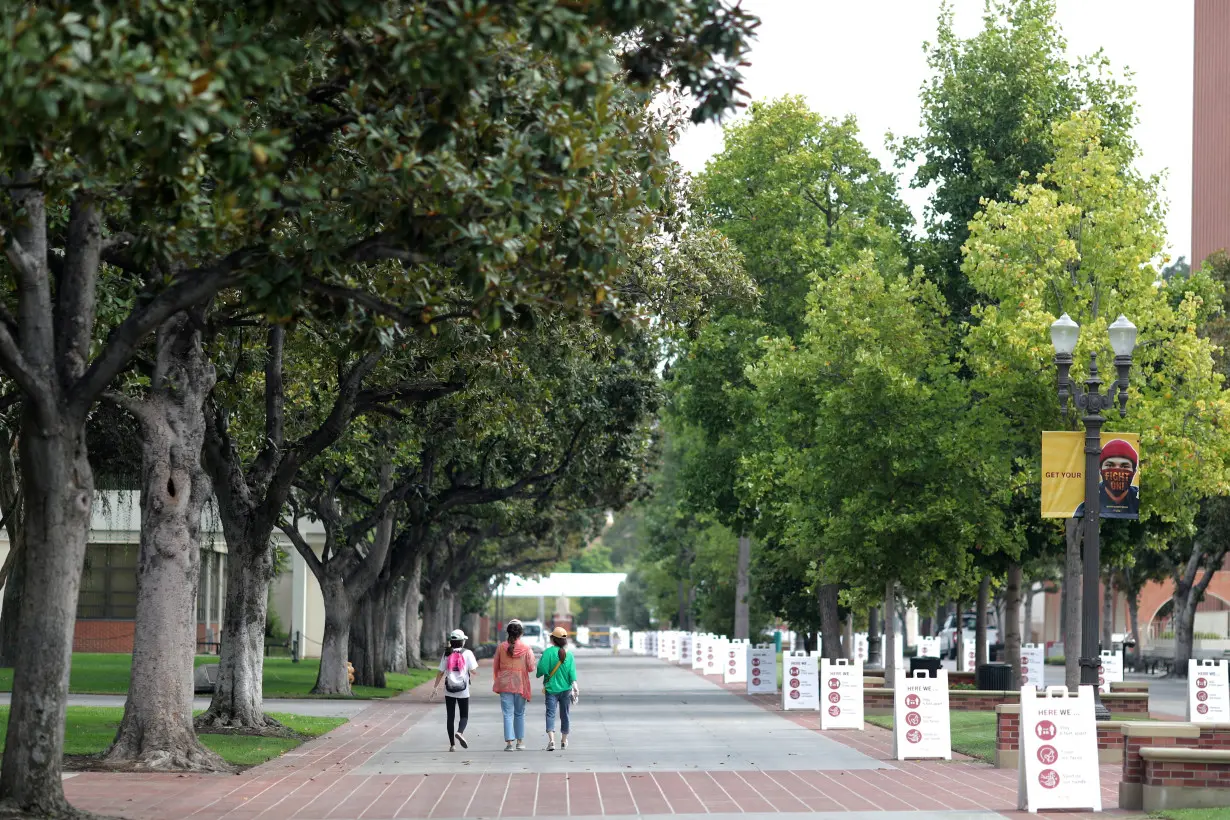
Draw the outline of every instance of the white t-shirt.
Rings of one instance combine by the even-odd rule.
[[[473,653],[468,649],[463,649],[462,653],[465,664],[466,675],[464,676],[466,685],[462,691],[458,692],[449,692],[446,687],[444,693],[447,697],[460,698],[468,698],[470,695],[470,685],[469,674],[478,668],[478,663]],[[447,666],[449,657],[452,653],[451,651],[442,656],[438,669],[447,675]]]

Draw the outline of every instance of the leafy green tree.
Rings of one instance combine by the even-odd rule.
[[[0,796],[15,813],[66,814],[60,774],[68,653],[93,488],[83,431],[91,405],[127,366],[142,339],[186,307],[207,303],[220,289],[243,286],[247,302],[286,315],[302,295],[362,304],[361,319],[381,315],[413,328],[442,315],[478,316],[497,327],[530,301],[593,306],[622,260],[633,221],[611,220],[611,212],[654,202],[667,145],[638,142],[632,107],[611,105],[621,77],[646,101],[670,82],[695,96],[694,119],[708,119],[731,104],[753,19],[720,0],[632,5],[599,1],[578,7],[539,0],[442,7],[432,3],[246,4],[241,11],[215,3],[84,5],[84,13],[52,4],[26,4],[0,9],[0,50],[9,56],[0,75],[0,104],[8,114],[0,134],[0,180],[7,194],[0,211],[8,293],[0,324],[0,366],[24,396],[23,462],[27,469],[25,600]],[[257,517],[243,521],[247,542],[265,549],[286,488],[267,496],[257,480]],[[233,630],[225,641],[259,680],[260,648]],[[384,280],[354,276],[356,266],[381,268]],[[113,329],[104,342],[94,338],[100,320]],[[263,596],[252,604],[255,620],[262,621]]]
[[[757,341],[766,336],[797,338],[802,331],[809,275],[829,276],[867,251],[879,264],[891,269],[900,259],[908,213],[896,197],[894,181],[859,142],[854,120],[828,120],[809,110],[800,98],[788,97],[751,106],[748,116],[725,129],[725,148],[697,179],[693,198],[696,212],[730,239],[743,256],[746,272],[755,281],[760,297],[758,309],[721,314],[687,338],[670,370],[673,423],[681,434],[697,437],[680,469],[682,497],[693,512],[708,515],[740,536],[757,535],[756,567],[764,565],[759,555],[767,546],[766,531],[760,522],[766,513],[751,502],[740,466],[755,454],[759,409],[754,387],[745,374],[764,354]],[[818,596],[829,623],[826,633],[835,639],[839,631],[837,585],[828,583]]]
[[[1074,63],[1067,58],[1067,45],[1055,21],[1055,0],[987,0],[983,29],[968,40],[959,38],[954,31],[954,9],[946,6],[941,12],[935,41],[926,45],[927,61],[933,75],[921,87],[922,135],[903,139],[899,146],[900,165],[919,161],[911,187],[933,188],[927,213],[927,263],[956,316],[967,317],[978,296],[962,271],[962,248],[969,234],[968,226],[987,200],[1008,201],[1023,177],[1034,178],[1055,156],[1052,125],[1079,110],[1096,109],[1104,125],[1103,142],[1108,145],[1129,145],[1135,116],[1132,87],[1111,75],[1108,60],[1100,53]]]
[[[946,306],[937,288],[918,274],[881,275],[870,252],[828,279],[816,277],[808,301],[807,329],[797,346],[784,339],[766,342],[767,354],[749,373],[756,388],[767,443],[748,464],[761,506],[777,525],[779,538],[813,553],[812,570],[820,582],[845,581],[847,600],[871,603],[895,596],[898,588],[911,597],[965,576],[974,546],[999,546],[998,493],[981,451],[994,438],[995,424],[972,413],[969,393],[950,356],[953,328],[946,320]]]
[[[1182,296],[1170,293],[1171,286],[1159,280],[1153,261],[1161,251],[1161,234],[1154,185],[1130,173],[1131,150],[1101,142],[1101,121],[1094,114],[1080,114],[1054,126],[1055,158],[1035,181],[1019,186],[1009,201],[989,202],[971,226],[964,269],[981,302],[966,338],[966,361],[985,410],[1008,421],[1002,453],[1018,462],[1014,484],[1038,480],[1041,431],[1076,423],[1062,417],[1055,396],[1055,374],[1048,337],[1049,326],[1058,313],[1067,313],[1082,326],[1071,378],[1083,380],[1089,355],[1105,349],[1107,324],[1122,312],[1140,328],[1132,372],[1126,420],[1109,415],[1107,430],[1139,431],[1147,465],[1142,471],[1141,517],[1165,523],[1175,537],[1191,537],[1203,498],[1226,494],[1229,442],[1220,420],[1228,409],[1210,341],[1197,332],[1212,308],[1199,295],[1208,286],[1195,282],[1181,284]],[[1079,620],[1070,617],[1068,641],[1078,636]],[[1077,670],[1069,666],[1069,683]]]

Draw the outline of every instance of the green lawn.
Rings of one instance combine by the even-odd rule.
[[[103,753],[112,743],[123,715],[123,707],[68,707],[64,751],[66,755],[89,755]],[[215,751],[230,763],[244,766],[258,764],[278,756],[300,745],[301,741],[293,738],[273,738],[204,734],[200,736],[203,744]],[[308,717],[279,713],[269,714],[300,735],[311,737],[320,736],[345,723],[345,718]],[[9,713],[9,707],[0,707],[0,752],[3,748]]]
[[[952,749],[956,752],[994,763],[995,754],[995,741],[996,715],[992,712],[969,712],[951,711],[950,716],[950,724]],[[867,722],[891,730],[893,726],[893,715],[881,715],[866,717]]]
[[[959,711],[950,711],[951,742],[953,751],[983,760],[994,764],[996,744],[995,738],[996,726],[996,716],[995,712]],[[867,722],[891,730],[893,726],[893,715],[881,715],[866,717]],[[1138,716],[1112,715],[1114,720],[1148,720]]]
[[[1159,812],[1150,816],[1172,820],[1230,820],[1230,808],[1210,808],[1208,809],[1178,809]]]
[[[126,654],[102,653],[74,653],[70,680],[70,692],[74,694],[126,694],[130,679],[131,656]],[[313,697],[308,694],[315,681],[320,660],[306,659],[296,664],[286,657],[265,658],[264,667],[264,697],[269,698],[294,698]],[[435,672],[427,670],[412,670],[409,675],[387,674],[388,688],[356,687],[354,693],[357,698],[380,698],[391,697],[431,679]],[[0,669],[0,692],[11,692],[13,669]],[[217,656],[197,656],[196,665],[218,662]]]

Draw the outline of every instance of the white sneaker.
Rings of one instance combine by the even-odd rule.
[[[568,748],[568,738],[564,736],[561,740],[561,750],[564,750]]]
[[[510,752],[514,751],[514,741],[507,741],[504,750],[506,752]]]
[[[516,743],[516,751],[524,751],[526,748],[524,740],[518,740]]]
[[[555,750],[555,740],[549,740],[547,748],[546,746],[546,751],[551,752]]]

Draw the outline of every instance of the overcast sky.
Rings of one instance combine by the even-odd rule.
[[[922,42],[933,39],[941,0],[744,0],[744,6],[763,20],[746,69],[746,88],[753,100],[802,93],[817,112],[833,117],[855,114],[864,141],[889,168],[892,162],[884,144],[886,131],[899,135],[919,133],[918,91],[928,74]],[[1193,0],[1058,0],[1058,21],[1072,57],[1084,56],[1102,48],[1116,72],[1133,71],[1140,122],[1135,133],[1141,149],[1139,170],[1147,174],[1163,172],[1169,247],[1174,256],[1190,254],[1193,26]],[[676,146],[674,155],[689,171],[698,171],[722,145],[720,125],[693,127]],[[958,35],[968,37],[980,29],[984,0],[953,0]],[[926,193],[903,188],[903,197],[920,219]]]

